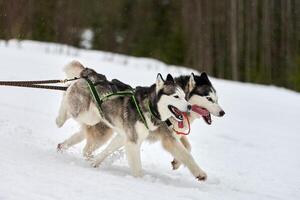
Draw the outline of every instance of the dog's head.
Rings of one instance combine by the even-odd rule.
[[[165,81],[160,74],[157,75],[156,84],[156,99],[157,109],[159,113],[161,120],[165,121],[166,120],[171,117],[172,117],[178,121],[182,121],[183,117],[181,112],[186,112],[190,110],[191,109],[191,105],[185,100],[185,94],[183,90],[176,84],[175,83],[173,78],[169,73]]]
[[[208,111],[209,113],[208,115],[204,116],[203,117],[206,123],[211,124],[211,118],[210,114],[214,115],[215,116],[221,117],[225,115],[224,111],[218,103],[218,99],[216,91],[212,85],[206,73],[204,72],[199,76],[192,73],[191,75],[188,82],[188,93],[187,98],[188,102],[192,104],[192,105],[196,105]],[[194,110],[197,112],[197,109]]]

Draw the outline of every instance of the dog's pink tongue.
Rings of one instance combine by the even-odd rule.
[[[178,121],[178,126],[181,130],[184,126],[184,122],[182,121]]]
[[[201,107],[196,105],[192,105],[192,111],[197,113],[202,116],[206,116],[209,115],[209,112],[205,109]]]

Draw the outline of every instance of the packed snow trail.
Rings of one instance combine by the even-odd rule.
[[[172,172],[170,162],[173,158],[161,148],[160,144],[144,144],[142,148],[143,178],[132,178],[125,158],[121,154],[107,160],[104,165],[97,169],[92,168],[83,158],[81,154],[83,143],[62,154],[56,152],[56,145],[79,129],[78,125],[70,119],[63,128],[59,129],[55,126],[55,119],[63,92],[7,87],[0,87],[0,160],[0,199],[73,199],[114,199],[172,200],[189,199],[195,200],[238,199],[248,200],[259,199],[284,199],[295,200],[300,199],[300,125],[299,121],[300,101],[299,93],[276,87],[240,83],[216,79],[211,79],[219,95],[219,102],[227,114],[222,118],[214,118],[211,126],[206,125],[201,118],[192,124],[192,133],[188,136],[192,145],[192,153],[198,163],[208,173],[208,181],[204,183],[196,181],[184,166]],[[153,83],[158,72],[164,74],[171,73],[175,76],[182,74],[190,74],[190,69],[170,67],[156,60],[131,57],[104,52],[81,50],[57,44],[24,41],[19,43],[11,41],[6,45],[0,40],[0,80],[19,80],[58,79],[63,78],[62,67],[74,59],[81,61],[85,66],[91,67],[110,78],[116,78],[133,85],[149,85]]]

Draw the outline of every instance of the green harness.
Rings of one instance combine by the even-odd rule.
[[[144,124],[147,129],[149,129],[144,115],[138,103],[137,102],[135,95],[134,96],[135,92],[134,90],[120,91],[113,93],[108,94],[104,96],[100,97],[97,91],[93,82],[87,78],[84,79],[87,81],[87,82],[92,95],[101,116],[104,117],[104,115],[101,106],[104,101],[108,100],[112,97],[119,96],[130,96],[132,100],[133,101],[137,111]]]

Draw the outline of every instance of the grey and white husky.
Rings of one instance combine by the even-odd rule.
[[[203,73],[199,76],[192,73],[191,76],[181,76],[175,79],[176,83],[184,90],[186,98],[191,104],[200,106],[200,110],[194,109],[195,114],[192,111],[188,117],[190,121],[192,121],[201,115],[208,124],[211,124],[211,120],[210,113],[216,116],[223,116],[225,113],[218,104],[218,99],[216,93],[216,91],[207,77],[206,73]],[[149,140],[161,140],[163,147],[174,156],[174,160],[172,162],[173,169],[178,169],[182,162],[198,180],[206,180],[206,174],[200,168],[194,160],[190,153],[191,149],[191,146],[186,136],[182,135],[178,135],[164,124],[163,124],[156,130],[151,132],[151,133],[148,137]],[[91,157],[92,152],[107,142],[113,134],[113,130],[102,122],[101,122],[93,126],[89,126],[83,125],[81,130],[73,135],[68,139],[58,145],[58,150],[62,151],[86,139],[86,145],[83,151],[85,157]],[[94,159],[94,164],[95,166],[99,165],[104,158],[111,153],[111,148],[108,147]],[[203,115],[203,110],[208,112]],[[176,127],[176,122],[172,124]]]
[[[107,156],[123,146],[125,146],[125,150],[129,165],[134,176],[142,176],[142,170],[140,156],[140,147],[142,143],[148,136],[150,131],[154,131],[164,123],[170,117],[181,122],[183,118],[181,112],[187,112],[191,109],[191,105],[185,100],[185,95],[183,91],[174,81],[172,76],[168,75],[165,82],[160,74],[156,78],[156,83],[149,87],[139,87],[135,88],[134,96],[144,116],[146,123],[144,123],[137,111],[136,105],[130,96],[117,96],[104,101],[101,106],[102,116],[100,113],[95,102],[85,79],[79,79],[73,82],[68,88],[63,97],[58,117],[56,121],[58,126],[61,127],[67,119],[71,117],[84,126],[94,126],[100,122],[116,132],[117,133],[106,149],[101,155],[97,156],[93,166],[98,166]],[[93,70],[85,68],[78,62],[73,62],[64,69],[68,78],[79,77],[87,78],[93,82],[98,93],[102,95],[115,92],[119,89],[114,82],[108,81],[104,75],[98,74]],[[155,112],[157,117],[152,117]]]

